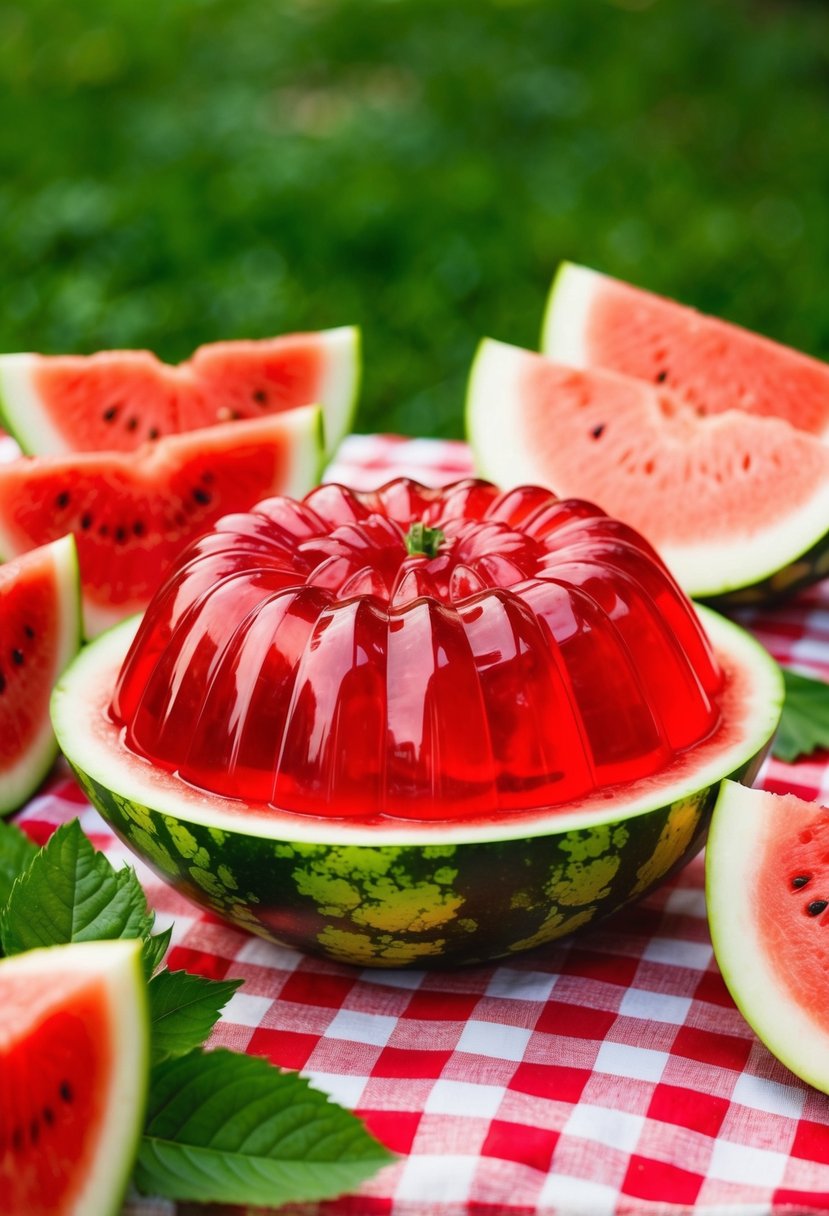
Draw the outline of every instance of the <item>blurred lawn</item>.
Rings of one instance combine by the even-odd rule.
[[[720,313],[818,354],[829,355],[829,144],[829,5],[805,0],[748,3],[737,0],[341,0],[168,0],[153,6],[134,0],[23,0],[0,7],[0,349],[89,350],[110,346],[146,346],[175,361],[203,340],[359,322],[364,330],[366,373],[358,428],[460,436],[465,373],[482,334],[535,346],[547,287],[558,260],[569,256]]]

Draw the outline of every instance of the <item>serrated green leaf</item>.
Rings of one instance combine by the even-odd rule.
[[[0,908],[7,903],[14,882],[27,868],[38,852],[38,846],[31,841],[28,836],[13,824],[0,820]]]
[[[829,683],[783,668],[785,696],[782,718],[772,750],[774,756],[786,762],[791,762],[820,748],[829,748]]]
[[[6,954],[15,954],[33,948],[70,942],[145,937],[151,932],[154,916],[148,910],[145,896],[133,870],[126,867],[116,871],[105,856],[94,849],[74,819],[57,829],[26,870],[15,882],[0,920],[0,939]]]
[[[282,1073],[263,1059],[218,1049],[207,1053],[200,1051],[160,1064],[152,1073],[149,1107],[135,1174],[136,1184],[145,1192],[189,1201],[274,1206],[288,1202],[326,1199],[353,1189],[394,1157],[369,1134],[360,1120],[313,1089],[298,1074]]]
[[[167,929],[146,939],[143,954],[143,961],[145,976],[149,980],[161,965],[169,947],[172,935],[172,924]]]
[[[183,971],[163,970],[148,983],[151,1019],[152,1062],[155,1064],[165,1059],[184,1055],[203,1044],[219,1016],[222,1009],[242,982],[241,980],[217,981]]]

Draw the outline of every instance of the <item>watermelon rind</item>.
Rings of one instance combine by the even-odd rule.
[[[829,480],[801,507],[780,515],[773,525],[754,529],[752,533],[725,539],[707,537],[695,543],[660,544],[659,553],[688,594],[700,599],[755,601],[785,594],[829,574]],[[477,473],[506,487],[529,483],[545,485],[562,496],[591,497],[582,487],[553,481],[544,457],[544,444],[522,424],[523,391],[521,381],[529,362],[549,358],[488,337],[479,344],[469,376],[466,405],[466,428]],[[753,425],[783,426],[779,420],[752,419]],[[703,421],[715,429],[720,423],[719,416]],[[618,378],[615,373],[604,373],[607,377]]]
[[[23,452],[32,455],[66,454],[67,443],[63,433],[51,422],[51,411],[45,404],[35,385],[35,373],[43,356],[29,352],[0,354],[0,422],[13,436]],[[355,326],[343,326],[317,332],[313,336],[323,356],[324,369],[317,395],[324,419],[324,454],[328,460],[351,428],[356,410],[362,374],[360,328]]]
[[[66,1209],[67,1216],[115,1216],[120,1211],[134,1165],[142,1132],[148,1091],[150,1056],[150,1020],[141,940],[116,940],[112,941],[79,942],[36,949],[0,960],[0,993],[6,985],[27,985],[36,976],[51,976],[54,986],[54,1012],[59,1013],[62,1007],[61,976],[68,976],[68,991],[76,990],[80,976],[103,984],[111,1046],[112,1067],[103,1099],[99,1139],[78,1169],[86,1172],[71,1208]],[[49,1060],[35,1060],[32,1067],[49,1068]]]
[[[756,908],[763,895],[756,876],[763,851],[776,848],[773,830],[776,795],[724,781],[713,814],[706,853],[706,901],[713,948],[722,976],[740,1012],[770,1052],[798,1077],[824,1092],[829,1092],[829,1057],[825,1019],[820,1025],[782,985],[757,926]]]
[[[455,965],[499,958],[556,939],[642,896],[700,848],[722,776],[752,781],[778,723],[783,694],[779,669],[764,649],[740,628],[702,608],[702,620],[733,676],[740,710],[715,745],[680,758],[671,772],[596,794],[573,808],[539,809],[512,816],[497,814],[476,821],[406,822],[390,818],[364,823],[295,814],[205,793],[126,751],[106,711],[116,675],[137,625],[128,622],[88,646],[62,678],[53,696],[52,715],[60,744],[90,799],[132,850],[181,891],[231,922],[279,942],[353,964],[390,967]]]
[[[599,272],[564,260],[560,265],[553,281],[548,297],[542,325],[541,349],[547,356],[577,367],[588,366],[589,362],[584,341],[586,321],[595,292],[608,277]]]
[[[60,674],[78,652],[82,639],[80,582],[76,547],[72,535],[61,538],[44,547],[42,556],[49,559],[58,599],[58,634],[47,641],[54,654],[52,683],[56,682]],[[48,713],[44,715],[40,728],[27,747],[0,774],[0,817],[10,814],[24,804],[45,780],[57,757],[59,751]]]

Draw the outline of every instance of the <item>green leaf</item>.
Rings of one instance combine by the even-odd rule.
[[[169,947],[172,935],[172,924],[162,932],[148,937],[145,942],[143,956],[144,971],[148,981],[161,965]]]
[[[69,942],[148,937],[155,917],[148,910],[145,896],[133,870],[126,867],[116,871],[104,855],[97,852],[75,820],[58,828],[47,843],[32,860],[28,868],[15,882],[5,908],[0,916],[0,939],[6,954],[15,954],[33,948]]]
[[[17,826],[0,820],[0,908],[7,903],[14,882],[27,868],[38,852],[38,848]]]
[[[829,747],[829,685],[824,681],[805,676],[783,668],[785,696],[782,718],[772,750],[774,756],[786,762],[791,762],[820,748]]]
[[[152,1073],[149,1107],[135,1174],[136,1185],[145,1192],[189,1201],[276,1206],[287,1202],[327,1198],[351,1190],[394,1157],[370,1135],[357,1117],[331,1102],[296,1074],[282,1073],[263,1059],[218,1049],[207,1053],[198,1051],[160,1065]]]
[[[151,1024],[152,1060],[154,1064],[168,1058],[184,1055],[203,1043],[218,1019],[220,1012],[242,981],[238,980],[216,981],[182,971],[171,972],[164,969],[149,982]]]

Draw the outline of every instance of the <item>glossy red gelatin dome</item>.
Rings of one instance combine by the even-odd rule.
[[[536,486],[501,492],[487,481],[467,480],[437,490],[400,478],[371,493],[331,484],[316,488],[302,501],[273,497],[247,513],[227,516],[187,551],[148,609],[122,668],[110,709],[129,749],[205,790],[302,814],[349,818],[457,819],[568,805],[597,790],[658,772],[717,729],[723,677],[692,606],[647,542],[585,501],[563,500]]]

